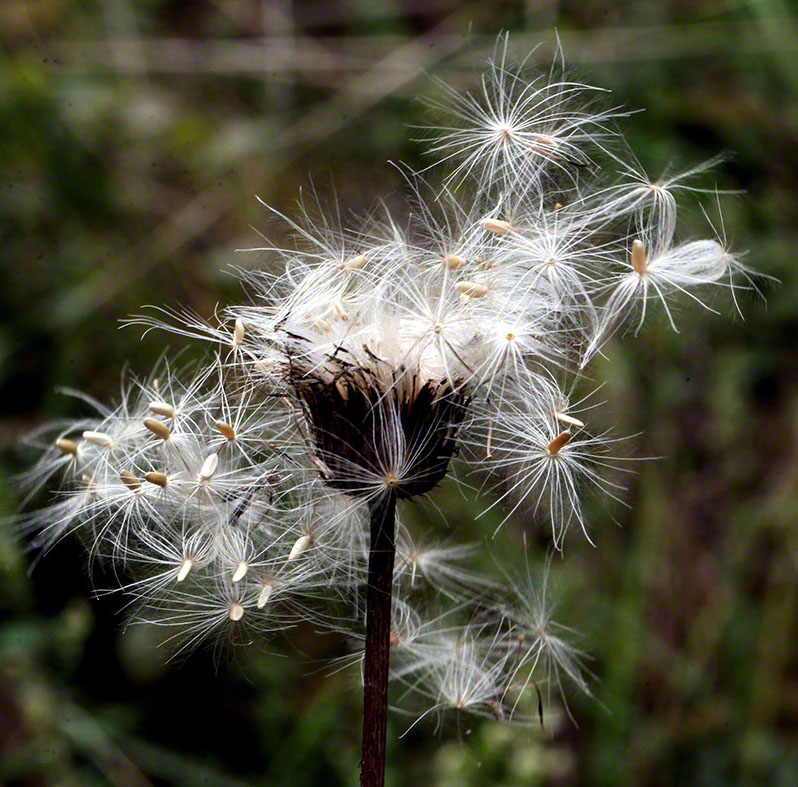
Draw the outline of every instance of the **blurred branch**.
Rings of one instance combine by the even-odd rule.
[[[113,39],[106,41],[53,41],[58,69],[72,73],[109,73],[211,74],[223,76],[261,75],[285,72],[315,79],[321,74],[337,75],[344,71],[393,74],[414,72],[418,65],[417,46],[426,39],[432,40],[441,58],[464,45],[467,39],[461,34],[441,34],[437,29],[417,39],[394,35],[311,38],[299,35],[293,38],[278,36],[243,40],[193,40],[173,38]],[[788,16],[778,16],[759,27],[746,22],[705,22],[676,25],[598,28],[582,31],[562,31],[560,35],[570,61],[588,63],[631,62],[705,56],[732,52],[747,54],[790,52],[798,34],[798,24]],[[465,69],[477,58],[490,54],[496,39],[489,35],[477,35],[470,39],[468,55],[453,64]],[[519,51],[531,51],[541,40],[552,41],[549,29],[512,35],[513,46]],[[375,58],[387,51],[393,54],[374,63]],[[451,26],[448,18],[440,27]],[[368,81],[360,86],[369,91]]]

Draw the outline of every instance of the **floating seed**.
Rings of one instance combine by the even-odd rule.
[[[176,582],[183,582],[187,578],[193,567],[193,562],[190,558],[186,558],[182,562],[177,575]]]
[[[548,444],[547,449],[548,454],[552,456],[557,455],[560,451],[571,439],[571,433],[565,430],[556,437]]]
[[[109,448],[113,446],[113,439],[107,434],[103,432],[87,430],[82,433],[83,439],[97,446],[105,448]]]
[[[294,561],[301,556],[312,543],[312,537],[309,535],[300,536],[293,545],[288,558],[288,562]]]
[[[631,264],[636,273],[642,276],[647,272],[647,257],[645,247],[642,241],[635,239],[632,244],[631,255]]]
[[[494,234],[503,235],[508,233],[513,228],[510,222],[493,218],[486,218],[479,222],[482,228]]]
[[[137,491],[141,486],[141,480],[128,470],[124,470],[119,473],[121,481],[132,491]]]
[[[61,438],[56,441],[56,447],[65,454],[70,454],[76,458],[78,454],[78,447],[77,443],[70,439],[66,438]]]
[[[172,419],[175,415],[175,408],[171,405],[165,402],[159,401],[154,401],[149,403],[149,410],[155,414]]]
[[[218,421],[214,423],[214,428],[220,433],[229,441],[233,441],[236,437],[236,433],[233,427],[229,424],[222,421]]]
[[[486,286],[475,282],[467,281],[461,281],[455,284],[455,289],[463,295],[467,296],[470,298],[477,298],[485,296],[490,289]]]
[[[211,479],[217,470],[218,464],[218,453],[211,453],[205,459],[199,473],[199,477],[201,481],[206,481]]]
[[[162,422],[156,419],[148,418],[143,421],[146,428],[158,437],[165,441],[169,441],[171,434],[170,429]]]
[[[556,412],[555,417],[558,421],[564,424],[578,428],[583,428],[585,425],[585,423],[578,419],[574,417],[561,412]]]

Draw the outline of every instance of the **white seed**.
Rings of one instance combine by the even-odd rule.
[[[193,562],[190,558],[186,558],[182,562],[177,575],[176,582],[183,582],[187,578],[193,567]]]
[[[335,316],[343,321],[347,321],[349,318],[349,314],[345,309],[341,300],[339,299],[334,302],[333,307],[334,313],[335,311]]]
[[[443,256],[442,261],[445,266],[450,270],[455,270],[461,267],[464,263],[464,259],[458,255],[454,254],[450,254]]]
[[[56,445],[59,450],[65,454],[70,454],[76,458],[78,454],[78,447],[77,443],[70,439],[66,438],[61,438],[56,441]]]
[[[132,491],[137,491],[141,486],[141,480],[132,473],[126,470],[124,470],[119,473],[121,481]]]
[[[557,455],[560,451],[571,439],[571,434],[567,430],[561,433],[550,442],[547,447],[547,453],[552,456]]]
[[[237,602],[233,602],[229,608],[229,619],[234,622],[237,622],[241,620],[244,614],[244,609],[242,605]]]
[[[245,327],[243,322],[239,317],[235,321],[234,328],[232,346],[237,348],[241,346],[244,337],[245,331]]]
[[[312,543],[312,537],[306,534],[298,538],[292,547],[288,558],[288,562],[294,561],[302,555]]]
[[[257,600],[256,605],[258,609],[262,609],[268,602],[272,592],[273,587],[270,581],[264,584],[264,585],[259,595]]]
[[[471,281],[461,281],[455,284],[455,289],[463,295],[465,295],[471,298],[477,298],[485,296],[489,290],[487,286]]]
[[[172,419],[175,415],[175,408],[171,405],[162,401],[154,401],[149,403],[149,410],[155,414]]]
[[[635,239],[632,244],[631,255],[631,263],[635,272],[640,275],[644,275],[647,270],[647,257],[645,247],[642,241]]]
[[[349,259],[342,263],[341,268],[344,270],[357,270],[363,268],[367,262],[365,255],[358,255]]]
[[[248,564],[245,560],[238,563],[238,564],[232,577],[232,582],[237,583],[246,576],[248,569]]]
[[[229,441],[234,441],[236,437],[236,433],[233,427],[229,424],[222,421],[218,421],[214,423],[214,428],[219,432]]]
[[[148,418],[143,421],[146,428],[158,437],[165,441],[169,441],[171,434],[171,430],[162,422],[156,419]]]
[[[508,233],[512,229],[512,225],[510,222],[493,218],[486,218],[480,221],[482,228],[494,234],[503,235]]]
[[[218,453],[211,453],[205,459],[199,472],[199,479],[202,481],[210,480],[216,472],[218,465]]]
[[[585,423],[578,419],[574,417],[561,412],[556,412],[555,416],[558,421],[564,424],[578,428],[583,428],[585,425]]]
[[[103,432],[87,430],[82,433],[83,439],[97,446],[105,448],[109,448],[113,446],[113,439],[107,434]]]
[[[154,485],[156,485],[162,488],[166,487],[168,483],[168,477],[164,473],[158,472],[147,472],[144,477],[146,481]]]

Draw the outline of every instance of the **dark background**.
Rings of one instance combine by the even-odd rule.
[[[733,156],[701,184],[744,192],[722,198],[728,234],[750,265],[783,281],[763,287],[768,303],[743,295],[744,322],[721,297],[719,317],[682,303],[675,335],[659,317],[637,338],[613,343],[593,371],[607,401],[599,420],[634,438],[631,455],[664,458],[640,464],[621,507],[592,509],[594,549],[575,533],[552,570],[563,590],[559,619],[584,634],[579,644],[592,654],[595,699],[569,697],[578,728],[514,729],[465,719],[438,729],[423,723],[399,740],[409,721],[391,717],[390,785],[793,785],[798,783],[798,522],[798,378],[796,374],[798,203],[798,19],[789,2],[473,2],[341,2],[5,0],[0,5],[0,442],[0,513],[13,514],[19,498],[12,478],[32,460],[20,445],[26,432],[47,419],[81,412],[57,387],[74,386],[105,400],[115,396],[123,363],[144,374],[166,347],[183,348],[177,338],[118,328],[118,321],[146,303],[184,304],[203,314],[242,296],[228,266],[263,264],[258,255],[235,254],[272,226],[254,195],[288,212],[310,175],[322,195],[336,190],[343,210],[363,210],[383,196],[398,206],[402,180],[387,160],[426,163],[409,125],[425,121],[417,95],[435,93],[429,74],[469,86],[504,28],[520,57],[558,30],[569,62],[592,83],[613,89],[615,103],[646,110],[624,122],[625,132],[646,168],[654,175],[670,163],[692,165],[724,150]],[[94,599],[79,547],[65,541],[28,573],[30,558],[7,527],[0,529],[0,784],[18,787],[40,785],[353,785],[359,753],[359,695],[355,670],[330,676],[324,660],[342,654],[345,643],[307,629],[264,650],[199,651],[181,664],[166,664],[155,633],[139,626],[124,630],[119,598]],[[445,487],[435,495],[459,539],[482,539],[493,530],[474,503]],[[516,520],[490,544],[502,562],[523,566],[522,528],[541,533],[529,547],[533,565],[545,555],[545,529]],[[705,229],[695,204],[681,215],[685,238]]]

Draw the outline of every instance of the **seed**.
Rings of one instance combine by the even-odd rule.
[[[229,619],[234,622],[237,622],[241,620],[244,614],[244,609],[242,605],[237,602],[233,602],[230,606],[229,611]]]
[[[238,564],[232,577],[232,582],[237,583],[246,576],[248,569],[248,564],[245,560],[238,563]]]
[[[169,441],[171,434],[170,429],[162,422],[158,420],[150,418],[144,419],[144,424],[146,428],[158,437],[165,441]]]
[[[288,558],[288,562],[293,561],[300,557],[305,550],[312,544],[312,537],[306,534],[298,538],[292,547]]]
[[[363,255],[358,255],[349,259],[342,263],[341,268],[343,270],[357,270],[363,268],[367,262],[367,258]]]
[[[229,424],[225,422],[221,421],[214,422],[214,428],[219,432],[229,441],[233,441],[236,437],[236,433],[233,427]]]
[[[557,455],[560,451],[571,439],[571,434],[567,430],[561,433],[550,442],[547,447],[547,453],[552,456]]]
[[[190,558],[186,558],[182,562],[177,575],[176,582],[183,582],[187,577],[191,571],[193,567],[193,562]]]
[[[345,309],[341,300],[339,299],[334,302],[333,307],[334,313],[335,311],[335,316],[343,321],[347,321],[349,318],[349,314]]]
[[[175,414],[175,408],[171,405],[165,402],[159,401],[154,401],[149,404],[149,410],[155,414],[158,415],[169,418],[174,418]]]
[[[91,443],[100,447],[109,448],[113,446],[113,439],[107,434],[103,432],[87,430],[82,433],[82,438]]]
[[[121,481],[132,491],[137,491],[141,486],[141,480],[132,473],[126,470],[124,470],[119,473]]]
[[[473,298],[484,297],[490,289],[486,286],[475,282],[467,281],[461,281],[455,284],[455,289],[463,295]]]
[[[647,257],[645,247],[642,241],[635,239],[632,244],[631,255],[631,263],[635,272],[641,276],[645,274],[647,270]]]
[[[581,428],[585,426],[584,422],[574,417],[561,412],[555,412],[555,418],[562,423],[567,425],[576,427],[577,428]]]
[[[245,327],[243,322],[240,318],[236,318],[234,326],[233,339],[232,343],[233,347],[240,347],[243,341],[245,331]]]
[[[70,454],[77,458],[78,452],[78,447],[77,443],[70,439],[66,438],[61,438],[56,441],[56,447],[65,454]]]
[[[158,486],[162,488],[166,488],[168,481],[168,477],[164,473],[158,472],[147,472],[144,477],[146,481],[150,483]]]
[[[218,464],[218,453],[211,453],[205,459],[199,473],[199,479],[204,482],[211,479],[217,470]]]
[[[268,602],[273,589],[271,582],[267,582],[269,583],[265,583],[259,595],[257,600],[256,605],[258,609],[262,609]]]
[[[510,222],[493,218],[486,218],[480,221],[482,228],[494,234],[503,235],[508,233],[513,228]]]
[[[464,263],[463,258],[458,255],[454,254],[450,254],[443,256],[442,261],[446,266],[449,270],[455,270],[461,267]]]

